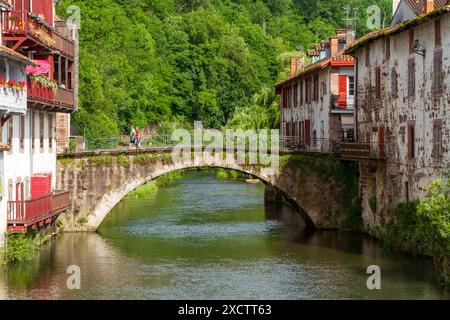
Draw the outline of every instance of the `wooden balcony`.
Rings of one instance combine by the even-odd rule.
[[[52,224],[61,213],[69,209],[71,205],[69,192],[58,191],[58,192],[34,199],[22,201],[8,201],[7,206],[7,217],[8,229],[13,232],[26,232],[30,228],[34,229],[45,225]]]
[[[34,80],[30,79],[28,79],[28,86],[27,90],[28,99],[29,101],[40,102],[51,105],[53,104],[55,94],[51,88],[45,88],[43,87],[38,83]]]
[[[67,39],[57,32],[53,30],[53,38],[55,41],[54,47],[55,49],[68,55],[73,58],[75,57],[75,43],[72,41]]]
[[[56,91],[50,88],[44,88],[38,83],[34,80],[28,78],[28,96],[27,98],[29,103],[33,105],[40,104],[44,106],[43,109],[53,110],[59,112],[71,112],[74,110],[75,102],[75,95],[73,90],[65,89],[67,88],[58,87]]]
[[[74,92],[73,90],[65,89],[67,88],[58,87],[58,88],[54,97],[54,103],[59,106],[64,106],[73,109],[74,107],[74,98],[75,100]]]
[[[58,51],[73,58],[75,55],[75,43],[72,41],[66,38],[54,30],[52,26],[49,25],[41,19],[31,16],[29,12],[25,11],[1,11],[2,19],[2,31],[5,36],[5,40],[9,40],[8,37],[11,37],[12,40],[19,40],[15,37],[20,36],[30,38],[38,42],[42,45]],[[18,48],[14,47],[11,49],[15,50]]]

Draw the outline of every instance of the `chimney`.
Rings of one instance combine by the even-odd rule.
[[[338,39],[337,37],[333,37],[331,38],[330,39],[330,57],[337,55],[338,51]]]
[[[295,57],[291,58],[291,62],[290,71],[291,76],[300,71],[303,67],[303,59],[299,57],[297,58],[293,58]]]
[[[433,11],[435,8],[434,0],[425,0],[424,5],[424,13],[427,14]]]
[[[392,5],[393,3],[392,11],[393,16],[396,12],[401,1],[402,0],[393,0]]]
[[[346,30],[346,46],[348,46],[354,42],[356,37],[356,31],[354,27],[350,25],[349,25]]]

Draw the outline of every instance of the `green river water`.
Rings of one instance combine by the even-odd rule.
[[[316,232],[305,230],[297,214],[287,206],[276,210],[264,207],[264,186],[260,184],[248,184],[243,181],[218,180],[211,172],[192,172],[157,192],[141,199],[129,198],[122,201],[108,216],[96,234],[62,234],[45,245],[34,261],[0,268],[0,299],[315,299],[450,299],[449,295],[435,283],[431,262],[385,251],[378,241],[366,236],[334,231]],[[371,265],[380,265],[382,290],[368,291],[366,268]],[[81,290],[68,290],[66,283],[68,276],[65,271],[72,265],[80,266]]]

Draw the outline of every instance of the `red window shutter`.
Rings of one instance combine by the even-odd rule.
[[[347,96],[348,98],[347,87],[348,78],[349,77],[340,75],[339,78],[338,89],[339,95],[338,100],[338,104],[339,108],[344,109],[348,108],[347,107]]]
[[[305,120],[305,141],[307,146],[310,146],[310,120]]]

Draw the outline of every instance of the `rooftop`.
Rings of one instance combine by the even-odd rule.
[[[0,45],[0,56],[8,57],[9,58],[13,60],[17,61],[21,63],[35,66],[39,66],[39,64],[23,55],[17,52],[2,45]]]
[[[346,55],[341,52],[334,56],[330,58],[323,59],[315,63],[311,64],[307,66],[303,69],[283,80],[279,82],[274,87],[279,88],[285,84],[295,79],[312,72],[321,69],[325,68],[334,63],[345,62],[354,62],[354,58],[350,55]]]
[[[423,24],[434,18],[441,16],[446,13],[450,12],[450,5],[446,5],[442,7],[434,10],[427,14],[420,14],[417,18],[401,23],[382,29],[371,32],[360,38],[347,47],[344,52],[346,54],[350,54],[354,53],[354,51],[368,43],[376,40],[385,37],[403,32],[412,28]],[[409,0],[412,1],[417,1],[415,0]]]

